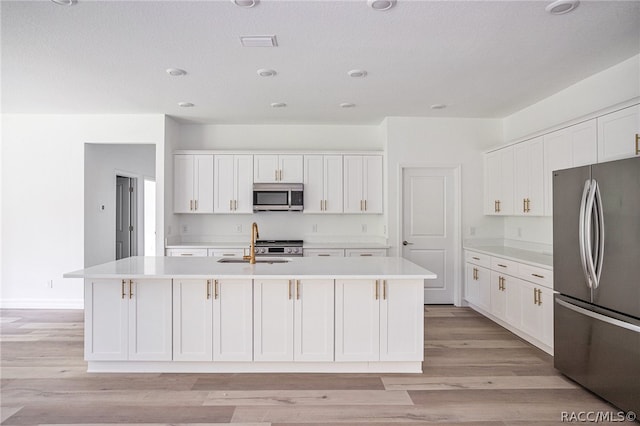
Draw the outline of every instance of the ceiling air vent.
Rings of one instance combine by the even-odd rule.
[[[277,47],[277,42],[275,34],[270,36],[241,36],[240,40],[243,47]]]

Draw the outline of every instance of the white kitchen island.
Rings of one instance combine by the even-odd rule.
[[[85,358],[90,372],[394,372],[421,373],[424,350],[423,321],[423,280],[436,278],[435,274],[404,259],[388,257],[346,258],[291,258],[285,263],[219,263],[220,258],[132,257],[65,274],[65,278],[84,278],[85,294]]]

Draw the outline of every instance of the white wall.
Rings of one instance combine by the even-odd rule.
[[[5,114],[0,117],[2,121],[2,266],[1,277],[2,307],[58,308],[81,307],[83,295],[82,279],[62,279],[62,273],[83,268],[84,262],[84,143],[156,144],[156,177],[159,192],[164,189],[164,115],[51,115]],[[159,210],[158,226],[163,226],[163,210]],[[158,197],[158,203],[164,203],[164,197]],[[162,232],[158,237],[162,248]],[[46,284],[53,280],[53,289]]]
[[[378,125],[180,125],[179,141],[174,145],[174,149],[207,149],[245,151],[252,153],[258,151],[383,151],[386,136]],[[250,225],[255,220],[259,225],[261,238],[301,238],[307,241],[365,241],[386,242],[386,215],[310,215],[290,212],[261,213],[246,215],[172,215],[174,223],[178,223],[178,241],[249,241]],[[176,230],[172,229],[172,236],[176,236]]]
[[[129,177],[137,177],[137,194],[142,202],[144,178],[155,178],[155,145],[109,144],[85,144],[85,183],[84,192],[85,196],[84,235],[84,266],[87,267],[115,260],[116,198],[116,175],[123,175]],[[142,203],[138,202],[137,208],[139,216],[142,217]],[[143,249],[143,242],[139,240],[139,248]],[[105,210],[100,210],[98,206],[104,206]],[[136,224],[135,229],[139,228]]]
[[[503,122],[504,130],[504,141],[509,142],[543,130],[631,99],[640,96],[640,55],[637,55],[608,69],[593,75],[561,91],[505,118]]]
[[[392,246],[391,255],[399,251],[398,243],[400,231],[398,227],[400,219],[397,212],[398,194],[401,184],[399,174],[401,165],[424,166],[461,165],[462,239],[471,238],[503,238],[503,219],[483,215],[483,172],[482,151],[501,142],[502,129],[500,120],[484,119],[428,118],[391,117],[386,119],[388,174],[388,189],[389,241]],[[475,235],[471,236],[471,227],[475,227]]]

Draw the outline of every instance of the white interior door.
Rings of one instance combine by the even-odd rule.
[[[403,172],[402,235],[403,241],[402,256],[407,259],[437,274],[437,280],[424,280],[424,304],[454,304],[456,249],[456,233],[458,217],[456,212],[457,190],[454,168],[404,168]]]

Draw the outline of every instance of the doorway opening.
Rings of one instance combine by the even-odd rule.
[[[136,215],[137,179],[132,177],[116,175],[116,213],[115,218],[116,222],[115,233],[115,256],[116,260],[128,257],[137,254],[136,237],[137,224],[135,224],[137,215]]]
[[[143,193],[143,224],[144,246],[143,256],[156,256],[156,181],[150,178],[144,178]]]

